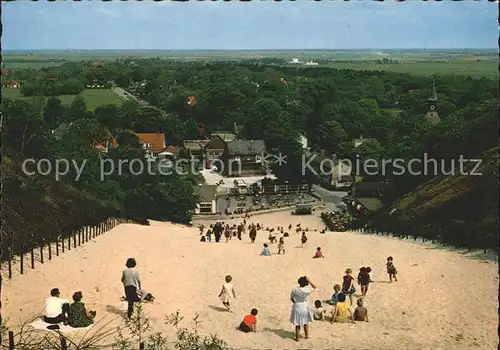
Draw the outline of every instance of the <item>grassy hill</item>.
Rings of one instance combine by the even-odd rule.
[[[388,206],[372,214],[369,220],[372,226],[382,231],[391,232],[400,232],[404,234],[423,237],[432,240],[437,240],[445,243],[463,247],[487,248],[496,249],[498,245],[498,173],[499,159],[498,148],[493,148],[481,155],[482,163],[477,171],[483,175],[477,176],[458,174],[451,176],[440,176],[420,186],[410,193],[398,199]],[[469,174],[474,165],[467,166]]]
[[[22,172],[22,162],[20,157],[2,155],[2,219],[1,232],[2,238],[1,242],[2,250],[7,253],[11,247],[13,254],[27,251],[32,247],[43,241],[52,241],[58,236],[69,235],[73,231],[87,225],[97,224],[107,217],[120,215],[122,209],[119,204],[103,202],[82,191],[56,181],[50,176],[46,177],[38,175],[30,176]],[[7,258],[8,253],[2,257]]]

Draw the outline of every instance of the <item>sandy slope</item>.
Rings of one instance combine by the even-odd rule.
[[[245,236],[243,242],[234,239],[228,243],[200,243],[197,229],[153,222],[151,227],[121,225],[76,250],[71,251],[33,271],[5,282],[4,295],[4,313],[12,323],[39,312],[50,289],[57,286],[68,299],[74,291],[83,290],[85,302],[101,315],[120,312],[124,307],[120,300],[122,293],[120,275],[126,259],[130,256],[137,258],[145,288],[156,296],[156,304],[144,306],[156,328],[171,333],[170,328],[164,325],[164,315],[180,310],[187,320],[199,313],[202,321],[199,327],[202,332],[215,331],[234,348],[247,349],[251,348],[368,349],[494,349],[497,345],[497,323],[498,271],[496,262],[469,258],[453,252],[408,241],[353,233],[328,233],[310,232],[308,249],[297,248],[300,238],[295,232],[286,241],[287,251],[285,256],[259,257],[258,253],[268,234],[261,230],[256,244],[250,244]],[[311,299],[329,299],[334,283],[340,283],[345,269],[350,266],[355,272],[362,265],[371,266],[376,283],[372,284],[365,302],[370,314],[370,323],[338,324],[315,322],[311,325],[311,339],[297,343],[292,340],[293,326],[288,322],[290,310],[289,293],[299,276],[308,275],[318,286]],[[323,225],[317,216],[292,217],[288,212],[254,216],[251,220],[274,226],[302,222],[302,226],[321,229]],[[217,296],[225,274],[232,274],[237,295],[233,313],[223,312]],[[260,331],[255,334],[243,334],[235,329],[241,319],[253,307],[258,308]],[[394,256],[400,279],[397,283],[387,284],[384,265],[387,255]],[[315,260],[311,259],[316,246],[321,246],[327,259]]]

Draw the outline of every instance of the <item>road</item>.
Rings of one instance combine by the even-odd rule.
[[[344,207],[344,203],[342,202],[342,198],[347,195],[347,192],[335,191],[331,191],[317,185],[313,185],[312,187],[315,193],[323,199],[326,203],[327,208],[332,210],[336,210],[340,209]]]
[[[149,106],[149,105],[146,101],[139,99],[135,96],[132,94],[131,94],[122,88],[117,86],[113,86],[111,89],[123,100],[127,101],[134,100],[144,106]]]

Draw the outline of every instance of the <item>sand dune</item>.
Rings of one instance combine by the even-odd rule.
[[[200,243],[198,229],[154,222],[150,227],[124,224],[90,242],[47,263],[42,267],[4,283],[4,314],[12,325],[42,310],[44,299],[53,287],[60,288],[64,297],[70,298],[74,291],[83,290],[85,303],[101,316],[123,310],[121,299],[123,292],[119,277],[128,256],[136,257],[145,288],[156,296],[155,304],[146,304],[145,308],[156,329],[171,334],[171,329],[164,325],[164,316],[179,309],[186,320],[199,313],[202,323],[198,326],[201,332],[215,332],[233,347],[241,349],[273,348],[344,349],[364,348],[368,349],[494,349],[497,345],[497,324],[498,270],[496,262],[465,257],[455,252],[409,241],[355,233],[329,233],[309,232],[309,248],[299,248],[299,235],[293,232],[286,242],[286,256],[262,257],[258,255],[268,233],[260,230],[256,244],[251,244],[245,236],[242,243],[235,238],[228,243]],[[336,324],[315,321],[311,326],[311,339],[293,342],[293,326],[288,322],[290,311],[289,293],[300,275],[308,275],[318,286],[310,301],[329,299],[334,284],[339,283],[346,268],[351,267],[355,272],[363,265],[371,266],[376,283],[372,284],[365,301],[370,317],[370,323]],[[282,212],[252,217],[252,221],[274,226],[301,223],[303,227],[322,229],[323,225],[317,216],[295,217]],[[232,274],[237,295],[232,313],[224,312],[217,297],[225,274]],[[235,329],[243,317],[253,307],[259,308],[259,333],[243,334]],[[389,284],[385,272],[385,260],[391,254],[399,271],[399,282]],[[316,246],[321,246],[327,259],[312,259]],[[271,245],[272,252],[276,252],[276,245]]]

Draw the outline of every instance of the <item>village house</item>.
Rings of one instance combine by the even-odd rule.
[[[20,83],[18,81],[14,80],[8,80],[7,84],[6,85],[7,88],[11,88],[16,89],[21,87]]]
[[[165,139],[165,133],[136,133],[136,134],[143,149],[146,153],[146,157],[149,158],[155,159],[162,155],[166,148]]]
[[[234,140],[225,144],[223,159],[224,169],[223,173],[228,176],[260,175],[266,174],[266,166],[264,160],[266,153],[266,148],[263,140]]]
[[[226,141],[222,137],[217,134],[216,135],[212,134],[212,138],[208,143],[205,148],[206,158],[206,165],[205,163],[207,169],[212,169],[213,166],[217,166],[218,160],[222,159],[224,152]]]
[[[357,148],[369,140],[374,140],[371,138],[363,138],[362,134],[359,138],[353,140],[354,144],[354,148]]]
[[[118,143],[114,137],[110,136],[108,139],[97,141],[94,144],[94,148],[100,152],[104,154],[108,154],[109,149],[115,149],[118,147]]]
[[[185,152],[184,156],[188,158],[194,157],[195,158],[203,157],[205,153],[205,148],[210,141],[211,140],[205,139],[200,139],[198,140],[184,140],[183,143],[183,148]]]
[[[195,210],[195,214],[214,214],[217,212],[216,203],[216,199],[217,185],[202,185],[195,188],[195,194],[198,194],[199,198],[199,201],[196,205]]]
[[[350,186],[353,182],[354,178],[352,175],[352,166],[348,162],[342,161],[337,161],[331,170],[331,180],[330,185],[335,188],[339,188],[346,187]]]

